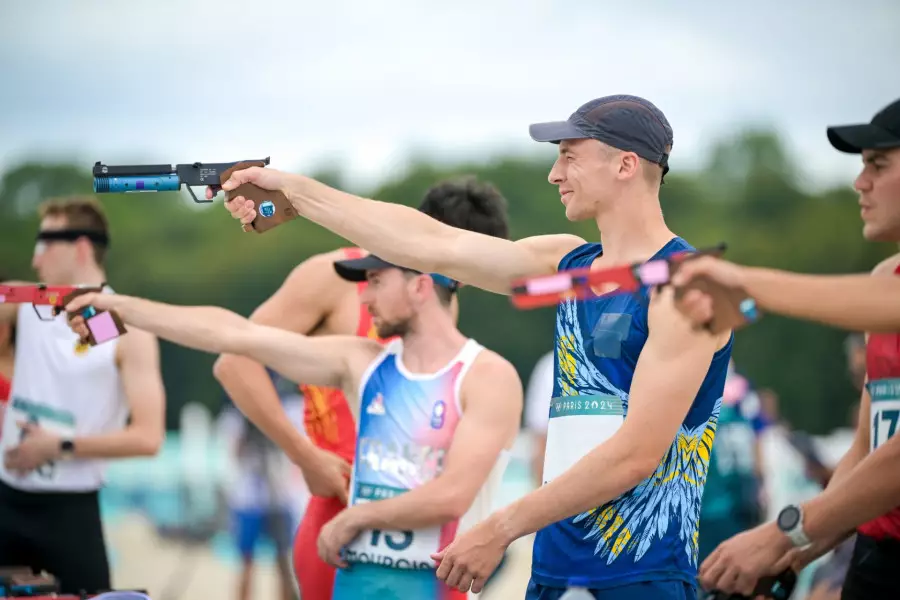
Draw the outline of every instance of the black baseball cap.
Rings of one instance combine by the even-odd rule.
[[[858,154],[865,150],[887,149],[900,147],[900,98],[878,112],[869,123],[827,127],[827,133],[828,139],[833,147],[841,152]]]
[[[418,271],[399,266],[384,260],[370,253],[369,255],[359,258],[336,261],[333,263],[335,271],[342,279],[353,282],[363,282],[367,280],[367,271],[395,268],[418,273]],[[458,289],[459,285],[456,281],[444,276],[436,274],[430,274],[435,283],[444,287],[454,290]]]
[[[582,105],[564,121],[531,124],[528,130],[533,141],[559,143],[563,140],[578,139],[595,139],[620,150],[633,152],[642,158],[663,167],[663,175],[669,171],[668,160],[673,142],[673,131],[665,115],[652,103],[641,97],[629,95],[612,95],[592,100]]]

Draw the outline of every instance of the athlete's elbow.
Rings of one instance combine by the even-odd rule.
[[[472,499],[466,495],[456,492],[449,492],[440,496],[440,501],[436,503],[436,507],[439,512],[438,516],[441,522],[448,522],[457,520],[462,518],[469,509],[472,503]]]
[[[629,484],[629,489],[636,486],[654,474],[657,469],[661,459],[660,455],[650,449],[639,448],[634,452],[630,454],[630,458],[625,461],[626,475]]]
[[[236,370],[237,356],[230,354],[220,354],[214,363],[212,371],[215,378],[221,385],[225,385],[235,371]]]
[[[156,456],[160,451],[165,439],[165,432],[163,428],[158,431],[150,431],[144,432],[138,437],[137,444],[136,455],[149,457]]]

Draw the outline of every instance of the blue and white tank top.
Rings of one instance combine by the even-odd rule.
[[[473,340],[468,340],[456,357],[441,369],[431,374],[409,373],[402,361],[403,340],[397,339],[387,344],[381,355],[369,368],[361,383],[358,435],[351,481],[350,505],[390,498],[430,482],[442,473],[446,456],[463,413],[460,401],[460,389],[467,372],[483,348]],[[455,536],[488,516],[493,507],[507,459],[505,451],[498,460],[472,505],[461,519],[415,531],[364,530],[344,551],[347,562],[372,563],[400,569],[435,569],[431,555],[448,545]]]

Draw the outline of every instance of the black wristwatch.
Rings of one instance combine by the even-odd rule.
[[[66,459],[70,458],[73,456],[75,449],[75,445],[73,440],[69,439],[62,439],[60,442],[60,450],[61,458]]]
[[[808,546],[811,542],[803,529],[803,511],[798,505],[788,505],[779,512],[776,522],[778,527],[791,541],[795,547],[801,547]]]

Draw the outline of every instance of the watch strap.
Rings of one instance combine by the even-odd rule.
[[[804,531],[803,526],[804,515],[801,506],[794,505],[786,507],[783,511],[795,510],[798,514],[796,522],[791,528],[781,528],[782,532],[787,536],[795,547],[801,548],[810,545],[811,541]]]
[[[70,458],[74,453],[75,448],[74,441],[70,439],[62,439],[60,442],[60,453],[62,458]]]
[[[793,529],[784,532],[791,541],[794,546],[799,548],[807,546],[811,544],[811,541],[803,530],[801,520]]]

